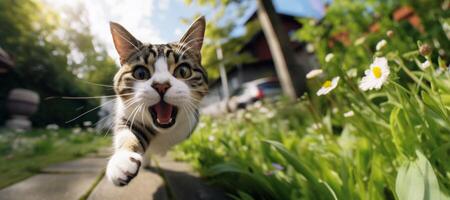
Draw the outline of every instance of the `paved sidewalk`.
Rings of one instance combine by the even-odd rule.
[[[218,189],[209,186],[194,173],[190,166],[184,163],[176,162],[168,157],[159,158],[159,167],[153,167],[149,169],[141,169],[137,177],[131,181],[129,185],[124,187],[117,187],[111,184],[104,176],[104,168],[107,162],[108,151],[101,151],[99,154],[91,155],[85,158],[59,164],[53,165],[42,170],[42,173],[31,177],[23,181],[6,188],[0,190],[0,200],[25,200],[29,199],[36,200],[76,200],[86,198],[90,200],[120,199],[141,200],[164,200],[168,199],[185,200],[216,200],[227,199],[225,193]]]

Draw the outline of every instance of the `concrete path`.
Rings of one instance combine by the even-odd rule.
[[[227,199],[224,192],[208,185],[202,180],[198,176],[187,164],[174,161],[168,157],[158,158],[159,167],[153,167],[149,169],[141,169],[137,177],[131,181],[129,185],[124,187],[116,187],[109,182],[104,175],[104,171],[109,153],[108,151],[101,151],[101,153],[93,155],[77,160],[53,165],[42,170],[42,173],[31,177],[23,181],[6,188],[0,190],[0,200],[67,200],[87,199],[92,200],[126,199],[135,200],[170,200],[174,199],[179,200],[218,200]]]

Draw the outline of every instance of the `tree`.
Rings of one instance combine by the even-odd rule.
[[[94,41],[90,31],[82,30],[71,32],[63,24],[68,22],[62,21],[59,15],[47,5],[39,1],[17,0],[2,0],[0,4],[0,46],[13,56],[16,66],[11,72],[0,77],[0,105],[4,105],[8,91],[13,88],[18,87],[30,89],[39,92],[42,101],[38,112],[32,119],[34,124],[43,125],[50,123],[57,123],[61,125],[71,125],[64,122],[77,116],[82,110],[91,108],[99,103],[91,100],[82,100],[72,101],[57,99],[46,100],[47,97],[58,96],[88,96],[99,95],[101,92],[97,86],[93,86],[79,80],[73,72],[77,64],[69,55],[75,49],[87,59],[82,60],[84,66],[95,66],[93,73],[89,72],[83,80],[93,81],[100,80],[107,80],[106,76],[112,79],[110,71],[115,68],[114,62],[107,55],[105,51],[96,52],[94,45],[88,45]],[[0,106],[0,124],[7,116],[4,106]],[[97,114],[93,113],[83,120],[95,120]],[[61,31],[72,37],[64,38],[55,32]],[[108,67],[104,76],[96,69],[103,69]],[[86,46],[81,46],[81,40],[85,41]],[[73,44],[79,44],[80,46],[74,48]],[[68,21],[76,22],[75,18]]]
[[[280,20],[271,1],[267,0],[258,0],[258,17],[261,24],[270,48],[271,52],[276,68],[277,74],[285,95],[289,97],[290,99],[295,100],[298,95],[302,94],[305,90],[306,82],[305,80],[306,74],[302,68],[297,64],[294,58],[293,50],[291,49],[288,35],[284,29],[283,25]]]
[[[229,19],[233,19],[241,17],[247,6],[245,3],[241,4],[237,4],[232,9],[228,6],[234,2],[241,2],[239,1],[226,1],[225,4],[216,4],[215,1],[197,1],[197,3],[202,6],[212,6],[211,11],[215,15],[210,19],[208,19],[206,28],[205,39],[202,50],[202,66],[207,69],[209,78],[210,81],[219,78],[219,63],[223,62],[224,66],[228,69],[237,65],[253,61],[252,56],[246,53],[238,54],[238,53],[246,42],[259,30],[259,25],[255,23],[250,23],[245,27],[246,31],[245,35],[236,36],[232,36],[231,33],[237,26],[236,21]],[[218,60],[216,50],[219,44],[221,46],[224,60]],[[191,19],[183,19],[184,22],[189,23],[193,20]],[[188,3],[194,3],[191,1],[185,1]],[[199,16],[195,16],[192,18],[196,18]]]
[[[63,23],[63,28],[65,31],[65,39],[70,48],[70,55],[74,54],[78,57],[69,59],[69,68],[79,79],[98,84],[94,87],[90,87],[90,93],[93,95],[98,95],[113,94],[113,90],[109,87],[101,87],[97,85],[105,85],[112,86],[113,82],[113,78],[118,69],[118,67],[112,58],[108,54],[104,44],[98,42],[91,32],[89,23],[86,16],[85,9],[81,3],[75,8],[67,9],[64,11],[68,17]]]

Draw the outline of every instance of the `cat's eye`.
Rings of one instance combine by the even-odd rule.
[[[181,64],[175,69],[174,74],[175,77],[180,78],[186,79],[192,76],[192,71],[191,67],[187,64],[183,63],[184,64]]]
[[[145,67],[141,65],[139,65],[135,67],[133,73],[133,77],[138,80],[146,80],[150,78],[150,74],[149,70]]]

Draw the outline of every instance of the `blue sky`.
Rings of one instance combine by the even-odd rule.
[[[207,7],[200,7],[195,4],[188,5],[182,0],[83,0],[44,0],[56,9],[61,11],[60,14],[64,17],[63,8],[69,9],[80,5],[85,8],[88,20],[91,25],[91,30],[100,42],[105,44],[110,55],[117,60],[118,58],[114,48],[109,30],[109,21],[114,21],[120,23],[139,39],[144,42],[161,43],[178,40],[187,28],[189,24],[183,24],[180,18],[192,18],[197,12],[205,15],[207,19],[213,15],[212,10]],[[277,11],[287,14],[320,18],[323,13],[322,0],[273,0]],[[251,15],[256,8],[256,1],[252,1],[246,16]]]

